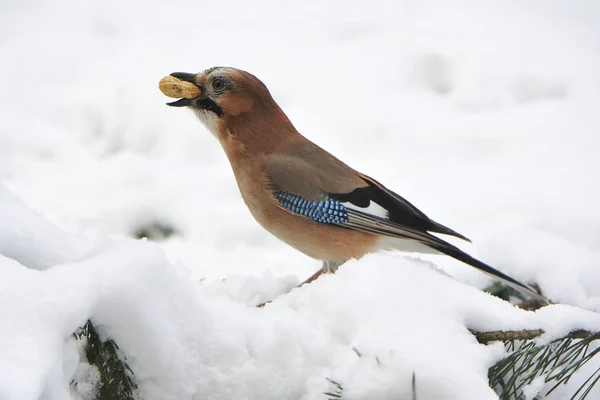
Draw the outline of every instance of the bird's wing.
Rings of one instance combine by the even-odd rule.
[[[357,172],[325,151],[312,144],[301,149],[270,155],[265,161],[265,169],[272,183],[273,195],[278,201],[280,207],[291,213],[322,223],[330,224],[345,228],[403,239],[415,240],[439,252],[466,263],[496,278],[500,279],[515,289],[526,292],[540,298],[537,292],[507,275],[476,259],[449,243],[429,233],[429,231],[448,234],[468,240],[463,236],[433,221],[407,201],[374,180]],[[371,203],[376,203],[388,213],[384,217],[370,212]]]
[[[330,198],[340,201],[348,207],[355,208],[367,213],[373,213],[374,205],[378,206],[379,211],[376,215],[390,222],[422,232],[433,232],[451,235],[469,241],[466,237],[432,220],[408,201],[385,187],[375,180],[354,170],[318,146],[308,142],[289,151],[278,153],[268,156],[265,162],[266,169],[271,179],[277,188],[285,190],[312,201]]]
[[[367,187],[368,183],[361,178],[355,171],[333,156],[316,146],[304,146],[291,152],[277,153],[268,156],[265,162],[265,167],[269,176],[277,188],[289,191],[311,201],[323,200],[332,194],[337,193],[345,194],[362,187]]]

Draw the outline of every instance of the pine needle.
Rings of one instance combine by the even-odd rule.
[[[540,345],[530,340],[522,341],[518,348],[514,340],[505,341],[506,350],[512,353],[491,367],[488,374],[491,387],[500,389],[500,399],[505,400],[519,400],[524,399],[523,390],[525,386],[532,383],[536,378],[543,377],[545,383],[555,383],[543,396],[548,395],[561,385],[566,384],[573,375],[590,360],[600,353],[600,347],[591,345],[593,341],[600,339],[600,333],[595,333],[579,340],[568,336],[557,339],[545,345]],[[600,367],[574,392],[570,400],[583,400],[600,380]]]

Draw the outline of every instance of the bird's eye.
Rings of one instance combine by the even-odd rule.
[[[215,78],[212,82],[212,86],[214,90],[219,91],[220,91],[224,90],[226,86],[226,82],[221,78]]]

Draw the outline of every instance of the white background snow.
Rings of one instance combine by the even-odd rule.
[[[301,2],[3,0],[0,7],[0,400],[90,398],[90,382],[70,334],[89,319],[117,342],[129,360],[144,399],[325,399],[329,378],[342,383],[346,399],[407,399],[414,371],[418,399],[498,399],[487,383],[487,369],[503,356],[503,345],[480,346],[468,330],[543,328],[555,336],[576,328],[600,330],[600,134],[600,4],[595,0],[415,1],[360,1]],[[321,266],[262,231],[245,208],[226,159],[217,142],[188,110],[168,108],[156,85],[160,77],[174,71],[197,72],[219,64],[248,70],[263,80],[300,132],[343,160],[404,196],[433,218],[473,239],[460,247],[522,281],[537,282],[552,300],[563,304],[535,313],[522,311],[479,291],[491,281],[463,264],[444,257],[417,258],[395,253],[368,256],[289,294],[282,295]],[[138,229],[156,223],[174,227],[175,235],[158,243],[133,240]],[[582,381],[577,378],[550,398],[566,399]],[[261,310],[253,305],[275,297],[275,301]],[[73,378],[81,382],[78,393],[68,388]]]

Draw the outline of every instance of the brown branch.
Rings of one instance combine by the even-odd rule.
[[[530,340],[540,336],[545,332],[539,328],[535,330],[509,331],[500,331],[478,332],[471,330],[471,331],[475,336],[478,342],[482,344],[487,344],[491,342],[498,341],[521,340]],[[569,333],[565,338],[576,339],[583,339],[595,333],[584,330],[577,330]]]

